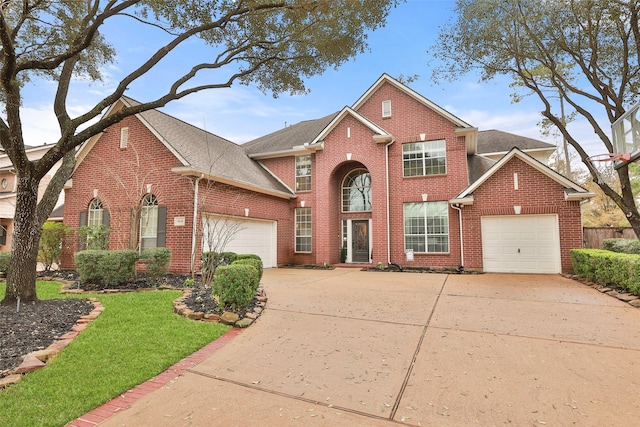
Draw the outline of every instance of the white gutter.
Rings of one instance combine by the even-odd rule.
[[[394,143],[395,139],[393,137],[390,142],[385,145],[385,157],[386,179],[386,212],[387,242],[387,265],[391,264],[390,251],[390,205],[389,182],[389,146]]]
[[[459,214],[459,218],[460,248],[460,266],[464,268],[464,247],[463,230],[462,213],[462,209],[458,206],[460,205],[453,205],[452,203],[451,207],[456,210],[457,210]]]
[[[201,176],[195,179],[194,188],[194,204],[193,213],[192,236],[192,244],[191,253],[190,268],[192,276],[195,274],[195,259],[196,251],[197,229],[198,207],[199,185],[199,181],[203,179],[205,175],[201,174]]]

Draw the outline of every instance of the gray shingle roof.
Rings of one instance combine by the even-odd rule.
[[[139,115],[161,138],[166,145],[172,148],[181,157],[184,164],[203,173],[223,178],[272,191],[292,194],[288,189],[256,162],[250,159],[246,154],[244,148],[228,140],[189,124],[157,110],[148,110]],[[125,98],[131,105],[135,105],[137,101]]]
[[[339,113],[336,112],[319,119],[303,121],[272,133],[245,143],[243,147],[249,155],[290,150],[295,146],[299,146],[307,143],[311,143],[322,131]]]
[[[496,162],[488,158],[478,155],[468,155],[467,158],[467,162],[469,174],[469,184],[472,184],[488,171]]]
[[[539,149],[555,149],[554,145],[538,140],[510,133],[497,130],[478,131],[477,148],[477,153],[482,154],[506,152],[510,151],[513,147],[517,147],[522,150]]]

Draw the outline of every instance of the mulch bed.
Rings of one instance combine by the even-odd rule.
[[[0,377],[4,376],[3,372],[17,368],[22,361],[23,356],[31,352],[47,348],[59,337],[69,332],[79,318],[90,313],[95,308],[92,303],[84,299],[61,299],[57,300],[43,300],[20,305],[20,311],[16,313],[17,305],[0,305]]]

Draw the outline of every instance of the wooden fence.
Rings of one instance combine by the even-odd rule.
[[[621,238],[636,239],[636,236],[631,227],[583,227],[583,246],[586,248],[591,248],[600,249],[604,239],[615,238]]]

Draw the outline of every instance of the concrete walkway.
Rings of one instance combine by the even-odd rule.
[[[265,271],[263,281],[270,302],[258,322],[177,378],[136,400],[130,407],[103,421],[100,426],[288,426],[491,425],[628,426],[640,424],[640,310],[588,287],[560,276],[506,275],[458,275],[362,272],[354,269],[317,270],[273,269]]]

